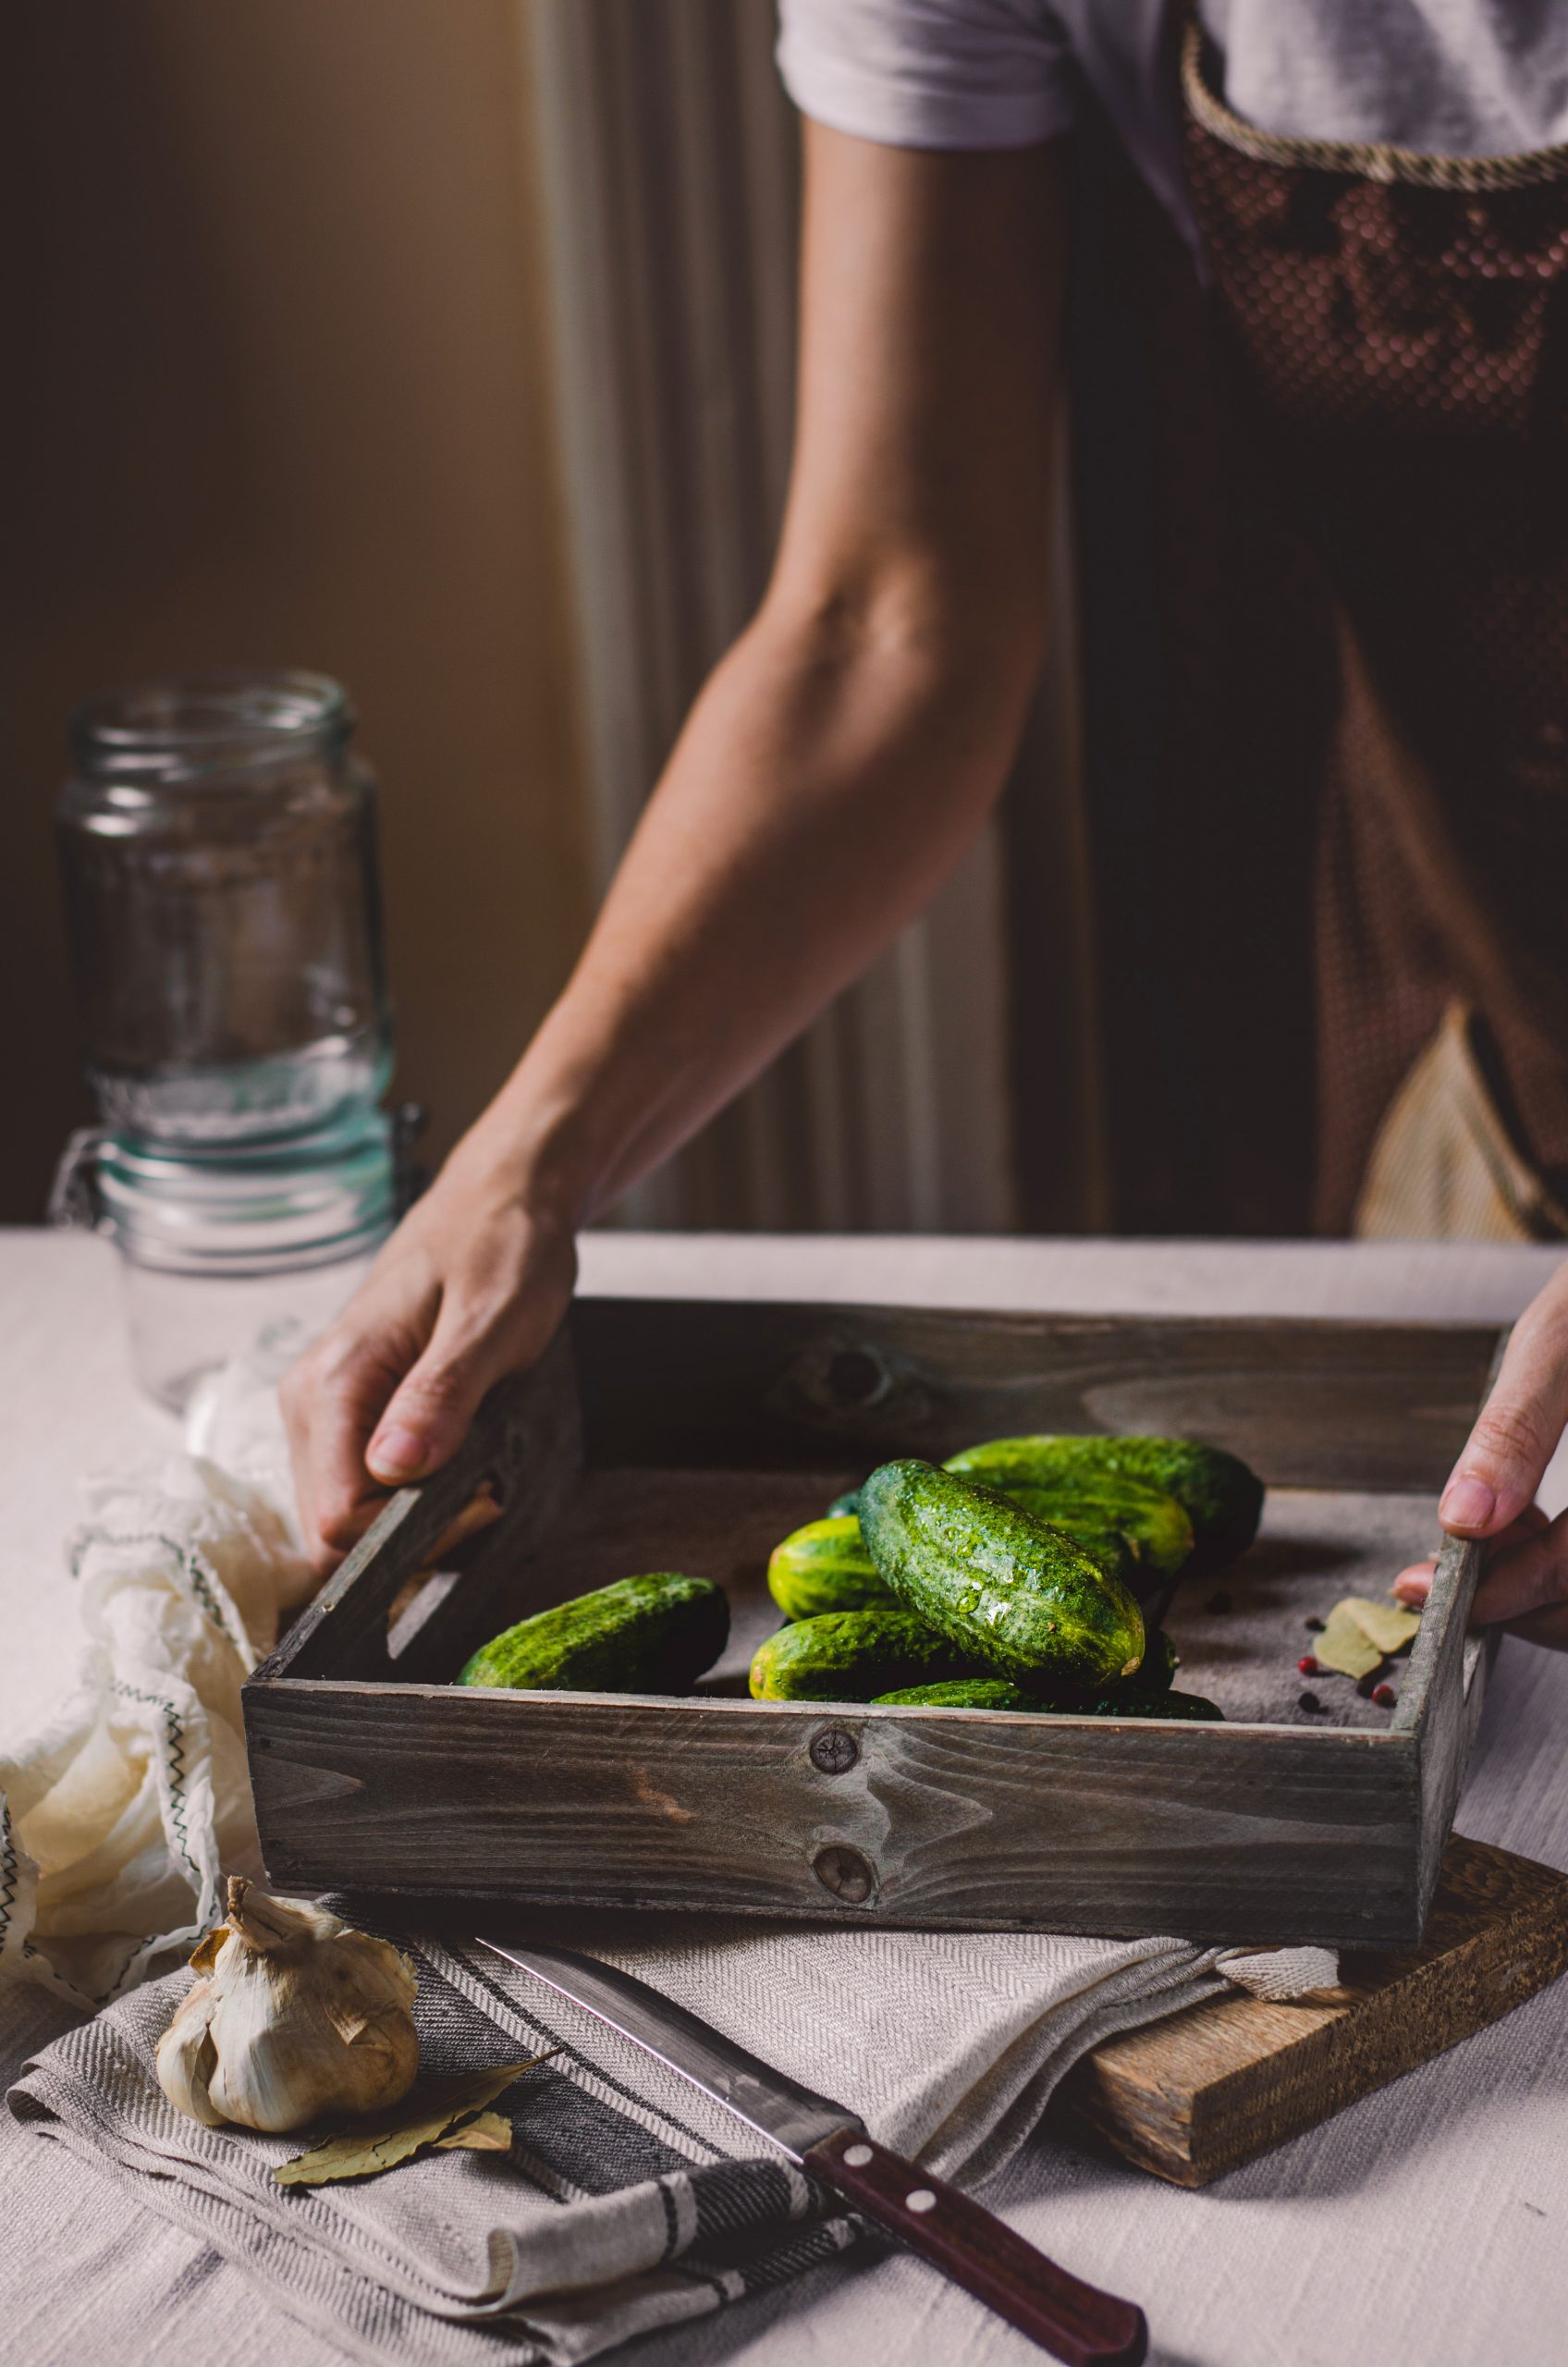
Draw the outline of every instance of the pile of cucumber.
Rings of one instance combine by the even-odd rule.
[[[940,1468],[911,1459],[881,1466],[856,1493],[780,1543],[769,1562],[768,1587],[789,1624],[762,1646],[751,1667],[753,1697],[1217,1720],[1213,1703],[1171,1690],[1176,1657],[1160,1630],[1146,1631],[1137,1598],[1187,1572],[1217,1567],[1243,1551],[1256,1532],[1264,1488],[1244,1464],[1223,1451],[1172,1439],[1061,1436],[1001,1439],[961,1452]]]
[[[1262,1510],[1263,1484],[1235,1455],[1177,1439],[1063,1436],[1001,1439],[963,1451],[940,1467],[907,1458],[879,1466],[856,1492],[783,1541],[771,1555],[767,1585],[787,1623],[754,1655],[749,1684],[755,1699],[864,1702],[1187,1719],[1219,1719],[1213,1703],[1171,1689],[1177,1658],[1161,1630],[1146,1626],[1138,1597],[1234,1559],[1253,1539]],[[457,1678],[459,1685],[523,1689],[674,1693],[686,1690],[721,1656],[729,1637],[729,1600],[709,1579],[655,1572],[627,1578],[516,1624],[474,1653]]]

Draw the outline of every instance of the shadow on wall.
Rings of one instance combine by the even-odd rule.
[[[9,364],[0,379],[6,533],[0,545],[0,1000],[9,1017],[0,1036],[0,1220],[36,1218],[63,1134],[83,1114],[55,884],[49,814],[71,706],[91,687],[156,670],[236,664],[314,666],[347,681],[361,711],[361,742],[382,775],[389,940],[401,1047],[398,1090],[430,1103],[439,1151],[498,1082],[564,976],[589,915],[582,773],[550,423],[524,67],[511,0],[472,0],[443,9],[365,0],[55,0],[50,9],[10,8],[0,106],[0,194]]]

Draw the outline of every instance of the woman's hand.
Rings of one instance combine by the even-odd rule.
[[[1499,1379],[1448,1481],[1439,1507],[1443,1527],[1453,1536],[1487,1540],[1489,1551],[1471,1617],[1558,1650],[1568,1650],[1568,1511],[1550,1520],[1533,1499],[1568,1422],[1568,1269],[1564,1264],[1514,1327]],[[1393,1589],[1402,1600],[1417,1607],[1427,1600],[1435,1564],[1427,1560],[1401,1573]]]
[[[533,1363],[546,1347],[568,1306],[575,1278],[574,1232],[570,1221],[528,1205],[512,1177],[484,1163],[464,1146],[389,1239],[355,1298],[285,1378],[281,1395],[306,1549],[317,1572],[326,1576],[375,1517],[390,1488],[418,1479],[447,1461],[460,1445],[483,1396],[496,1380]]]

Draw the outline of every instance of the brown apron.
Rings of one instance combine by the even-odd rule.
[[[1568,1196],[1568,148],[1502,159],[1457,160],[1263,136],[1224,107],[1202,36],[1190,26],[1182,60],[1188,182],[1205,251],[1240,472],[1256,471],[1317,570],[1317,618],[1298,602],[1304,641],[1330,619],[1314,814],[1317,1227],[1558,1234]],[[1504,1210],[1483,1206],[1489,1177]]]

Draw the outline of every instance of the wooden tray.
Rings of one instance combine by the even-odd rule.
[[[1449,1544],[1391,1715],[1340,1680],[1317,1680],[1321,1714],[1299,1708],[1305,1619],[1348,1591],[1381,1590],[1403,1562],[1434,1542],[1433,1500],[1483,1396],[1499,1343],[1489,1327],[1032,1316],[589,1299],[535,1373],[494,1393],[460,1457],[422,1489],[403,1490],[243,1692],[251,1769],[267,1874],[281,1888],[692,1908],[882,1923],[1407,1945],[1419,1939],[1485,1686],[1486,1656],[1464,1634],[1479,1554]],[[1169,1620],[1188,1686],[1220,1701],[1226,1725],[750,1701],[744,1664],[777,1618],[762,1582],[768,1547],[890,1454],[941,1456],[985,1436],[1035,1430],[1157,1430],[1212,1440],[1243,1453],[1271,1487],[1263,1537],[1236,1570],[1182,1589]],[[726,1583],[735,1616],[731,1652],[693,1697],[453,1690],[449,1681],[472,1649],[514,1618],[633,1570],[685,1567]],[[506,1509],[455,1569],[419,1578],[453,1515],[487,1478]]]

